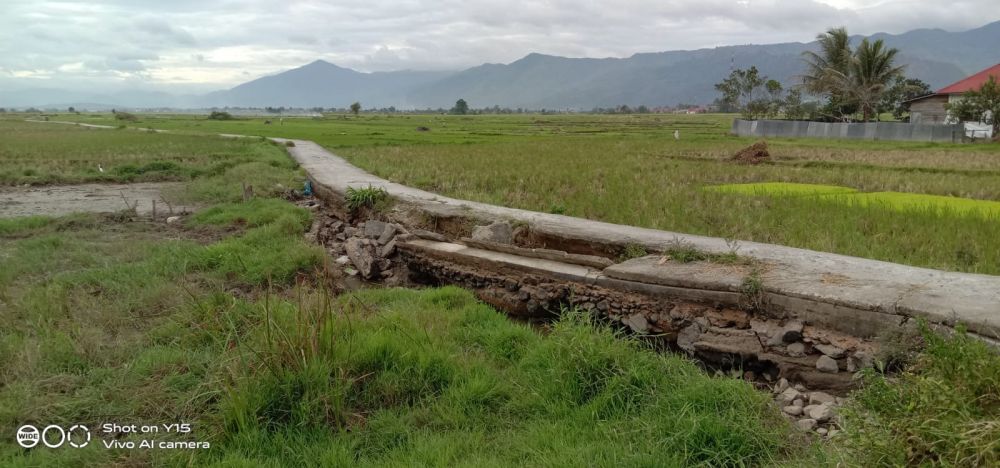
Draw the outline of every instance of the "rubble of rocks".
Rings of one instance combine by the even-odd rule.
[[[672,304],[659,301],[640,302],[641,307],[634,307],[635,301],[608,302],[602,298],[582,294],[573,301],[581,308],[598,312],[622,323],[636,333],[660,335],[672,340],[678,349],[707,362],[721,364],[733,364],[734,360],[755,365],[747,367],[758,377],[772,382],[779,377],[796,380],[810,386],[844,393],[855,386],[854,373],[862,368],[871,366],[875,352],[874,343],[844,334],[808,325],[793,319],[778,319],[748,312],[739,308],[680,302]]]
[[[841,406],[847,401],[843,398],[837,397],[821,391],[809,391],[801,384],[790,385],[787,379],[782,378],[773,386],[774,399],[784,416],[793,422],[794,426],[805,432],[811,432],[824,437],[834,437],[839,431],[837,423],[837,408]]]
[[[319,228],[315,234],[316,241],[325,247],[338,265],[342,267],[347,275],[358,276],[369,281],[387,281],[394,284],[401,284],[405,279],[397,278],[401,273],[405,278],[405,266],[395,261],[397,239],[401,236],[413,236],[404,228],[398,224],[375,220],[369,220],[352,224],[327,215],[318,221]]]

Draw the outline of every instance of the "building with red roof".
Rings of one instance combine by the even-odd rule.
[[[1000,81],[1000,63],[942,88],[934,93],[907,101],[910,112],[910,122],[914,123],[935,124],[951,123],[952,121],[945,105],[960,100],[965,92],[979,89],[992,76]]]
[[[939,90],[936,94],[962,94],[968,91],[980,89],[988,80],[991,75],[1000,81],[1000,63],[993,66]]]

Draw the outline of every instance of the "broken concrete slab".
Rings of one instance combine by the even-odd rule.
[[[745,277],[750,273],[749,268],[705,262],[680,263],[676,262],[661,262],[661,255],[649,255],[616,264],[604,269],[603,273],[610,278],[668,286],[719,291],[739,292]]]
[[[474,240],[483,241],[501,244],[513,244],[513,230],[509,223],[497,221],[485,226],[478,226],[472,231],[471,238]]]
[[[601,257],[588,255],[572,254],[562,251],[548,249],[530,248],[524,248],[509,244],[504,244],[467,238],[461,238],[460,242],[472,247],[514,254],[522,256],[547,259],[561,262],[581,265],[599,269],[603,269],[615,264],[611,260]]]
[[[397,249],[417,251],[429,256],[447,259],[451,261],[472,265],[507,269],[544,274],[558,278],[591,285],[600,274],[598,270],[583,266],[570,264],[543,259],[524,257],[506,253],[474,248],[459,244],[421,239],[397,243]]]
[[[377,239],[381,237],[383,233],[387,228],[388,224],[382,221],[374,220],[369,220],[364,223],[364,236],[373,239]]]
[[[347,255],[351,262],[365,278],[371,278],[378,273],[377,262],[377,257],[375,253],[375,247],[359,238],[352,238],[347,241],[345,246]]]

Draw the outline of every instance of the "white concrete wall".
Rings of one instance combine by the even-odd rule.
[[[966,137],[975,138],[975,139],[992,138],[992,128],[990,125],[980,122],[965,122],[964,124]],[[964,96],[961,94],[949,94],[948,105],[953,105],[962,101]],[[949,114],[946,120],[947,123],[958,123],[957,119],[949,113]]]

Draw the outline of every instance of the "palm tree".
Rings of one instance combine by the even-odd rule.
[[[905,65],[896,66],[894,62],[899,50],[893,48],[886,48],[881,39],[872,42],[865,38],[859,45],[853,55],[849,57],[847,73],[839,71],[831,71],[830,76],[833,87],[846,97],[857,103],[863,115],[863,120],[867,122],[876,111],[883,95],[895,80],[902,75]]]
[[[817,36],[819,47],[819,52],[809,51],[803,52],[803,58],[806,63],[807,71],[801,78],[806,91],[813,94],[830,94],[835,91],[831,77],[831,72],[836,72],[847,75],[851,56],[850,39],[845,27],[830,29],[826,32]]]

